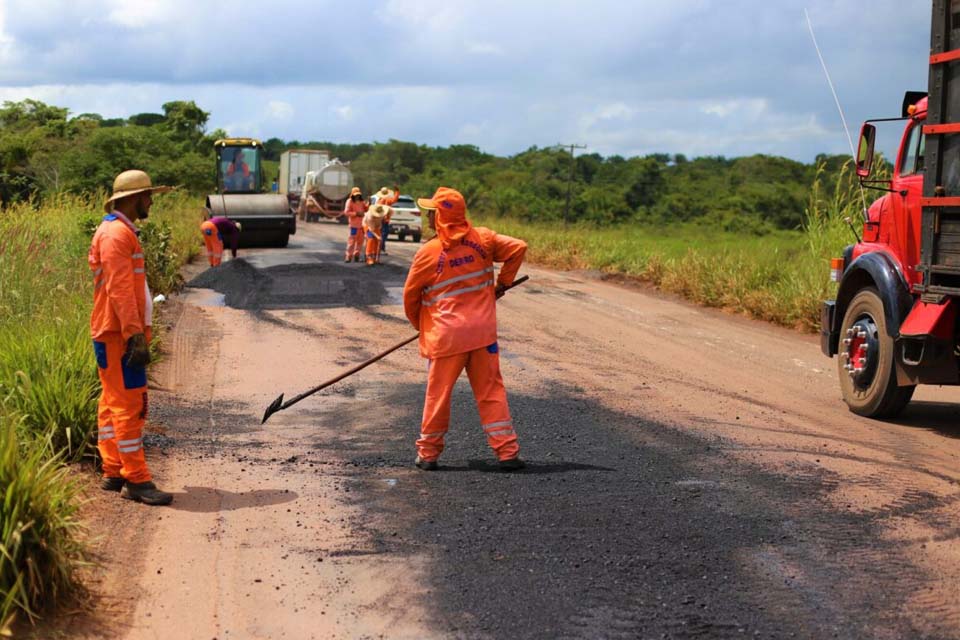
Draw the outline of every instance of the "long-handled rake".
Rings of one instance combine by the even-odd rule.
[[[385,357],[391,353],[418,339],[421,334],[417,333],[373,357],[326,381],[284,402],[284,394],[279,395],[266,409],[261,424],[265,423],[272,414],[286,409],[304,399],[354,374]],[[528,280],[529,276],[518,277],[510,286],[504,288],[504,292],[517,286]]]

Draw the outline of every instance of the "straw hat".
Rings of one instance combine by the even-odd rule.
[[[109,213],[113,210],[112,203],[120,199],[143,192],[158,193],[165,193],[173,190],[173,188],[168,186],[153,186],[150,177],[146,172],[139,170],[130,170],[120,173],[115,179],[113,185],[113,194],[104,204],[105,211]]]
[[[364,217],[364,223],[370,228],[378,230],[381,228],[383,220],[391,209],[387,206],[377,204],[379,205],[372,205],[367,211]]]
[[[382,187],[375,195],[380,199],[394,196],[394,191],[386,187]]]

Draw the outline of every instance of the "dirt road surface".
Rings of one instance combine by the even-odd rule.
[[[852,416],[839,399],[834,361],[821,356],[816,339],[582,275],[524,267],[532,279],[499,302],[501,360],[527,471],[510,475],[496,471],[464,379],[454,395],[454,420],[440,472],[425,474],[412,466],[426,369],[413,346],[259,425],[263,410],[276,395],[301,391],[411,334],[398,302],[413,244],[391,243],[387,264],[374,268],[341,262],[344,226],[317,224],[302,227],[287,250],[245,250],[243,259],[197,275],[196,285],[170,307],[166,359],[154,370],[149,458],[160,485],[177,496],[169,509],[114,502],[98,595],[103,606],[67,634],[71,637],[176,638],[947,638],[960,637],[960,391],[924,388],[900,420],[882,423]]]

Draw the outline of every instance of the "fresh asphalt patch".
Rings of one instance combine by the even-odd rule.
[[[187,283],[188,287],[210,289],[224,295],[224,304],[235,309],[258,311],[277,309],[326,308],[343,306],[365,307],[396,302],[406,276],[406,270],[396,265],[385,263],[369,266],[362,263],[344,263],[333,253],[316,252],[312,255],[318,262],[312,263],[282,265],[258,269],[242,258],[232,260],[206,270]]]
[[[428,556],[428,616],[438,637],[487,638],[828,638],[923,637],[896,607],[910,596],[910,584],[920,577],[916,568],[884,559],[893,543],[884,540],[869,515],[837,511],[821,499],[832,485],[828,472],[799,478],[763,473],[729,457],[717,443],[604,407],[573,389],[553,388],[542,396],[511,394],[510,403],[528,469],[517,473],[500,473],[483,437],[469,388],[462,380],[454,392],[452,426],[438,472],[421,472],[412,466],[424,388],[417,384],[392,385],[372,401],[339,401],[335,388],[316,401],[324,410],[300,408],[319,429],[305,444],[314,450],[286,462],[313,465],[343,477],[344,498],[363,508],[363,516],[351,525],[365,532],[364,552]],[[373,402],[383,410],[369,411]]]

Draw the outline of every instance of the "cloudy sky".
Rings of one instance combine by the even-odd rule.
[[[35,98],[72,110],[118,117],[159,109],[168,100],[192,99],[212,114],[210,125],[237,135],[357,142],[394,138],[432,145],[467,143],[498,154],[512,154],[530,147],[575,142],[602,154],[638,155],[659,151],[692,155],[771,153],[808,161],[821,152],[846,152],[848,145],[803,16],[806,7],[852,128],[866,117],[898,115],[904,89],[925,89],[931,0],[324,0],[255,2],[198,0],[0,0],[0,100]]]

